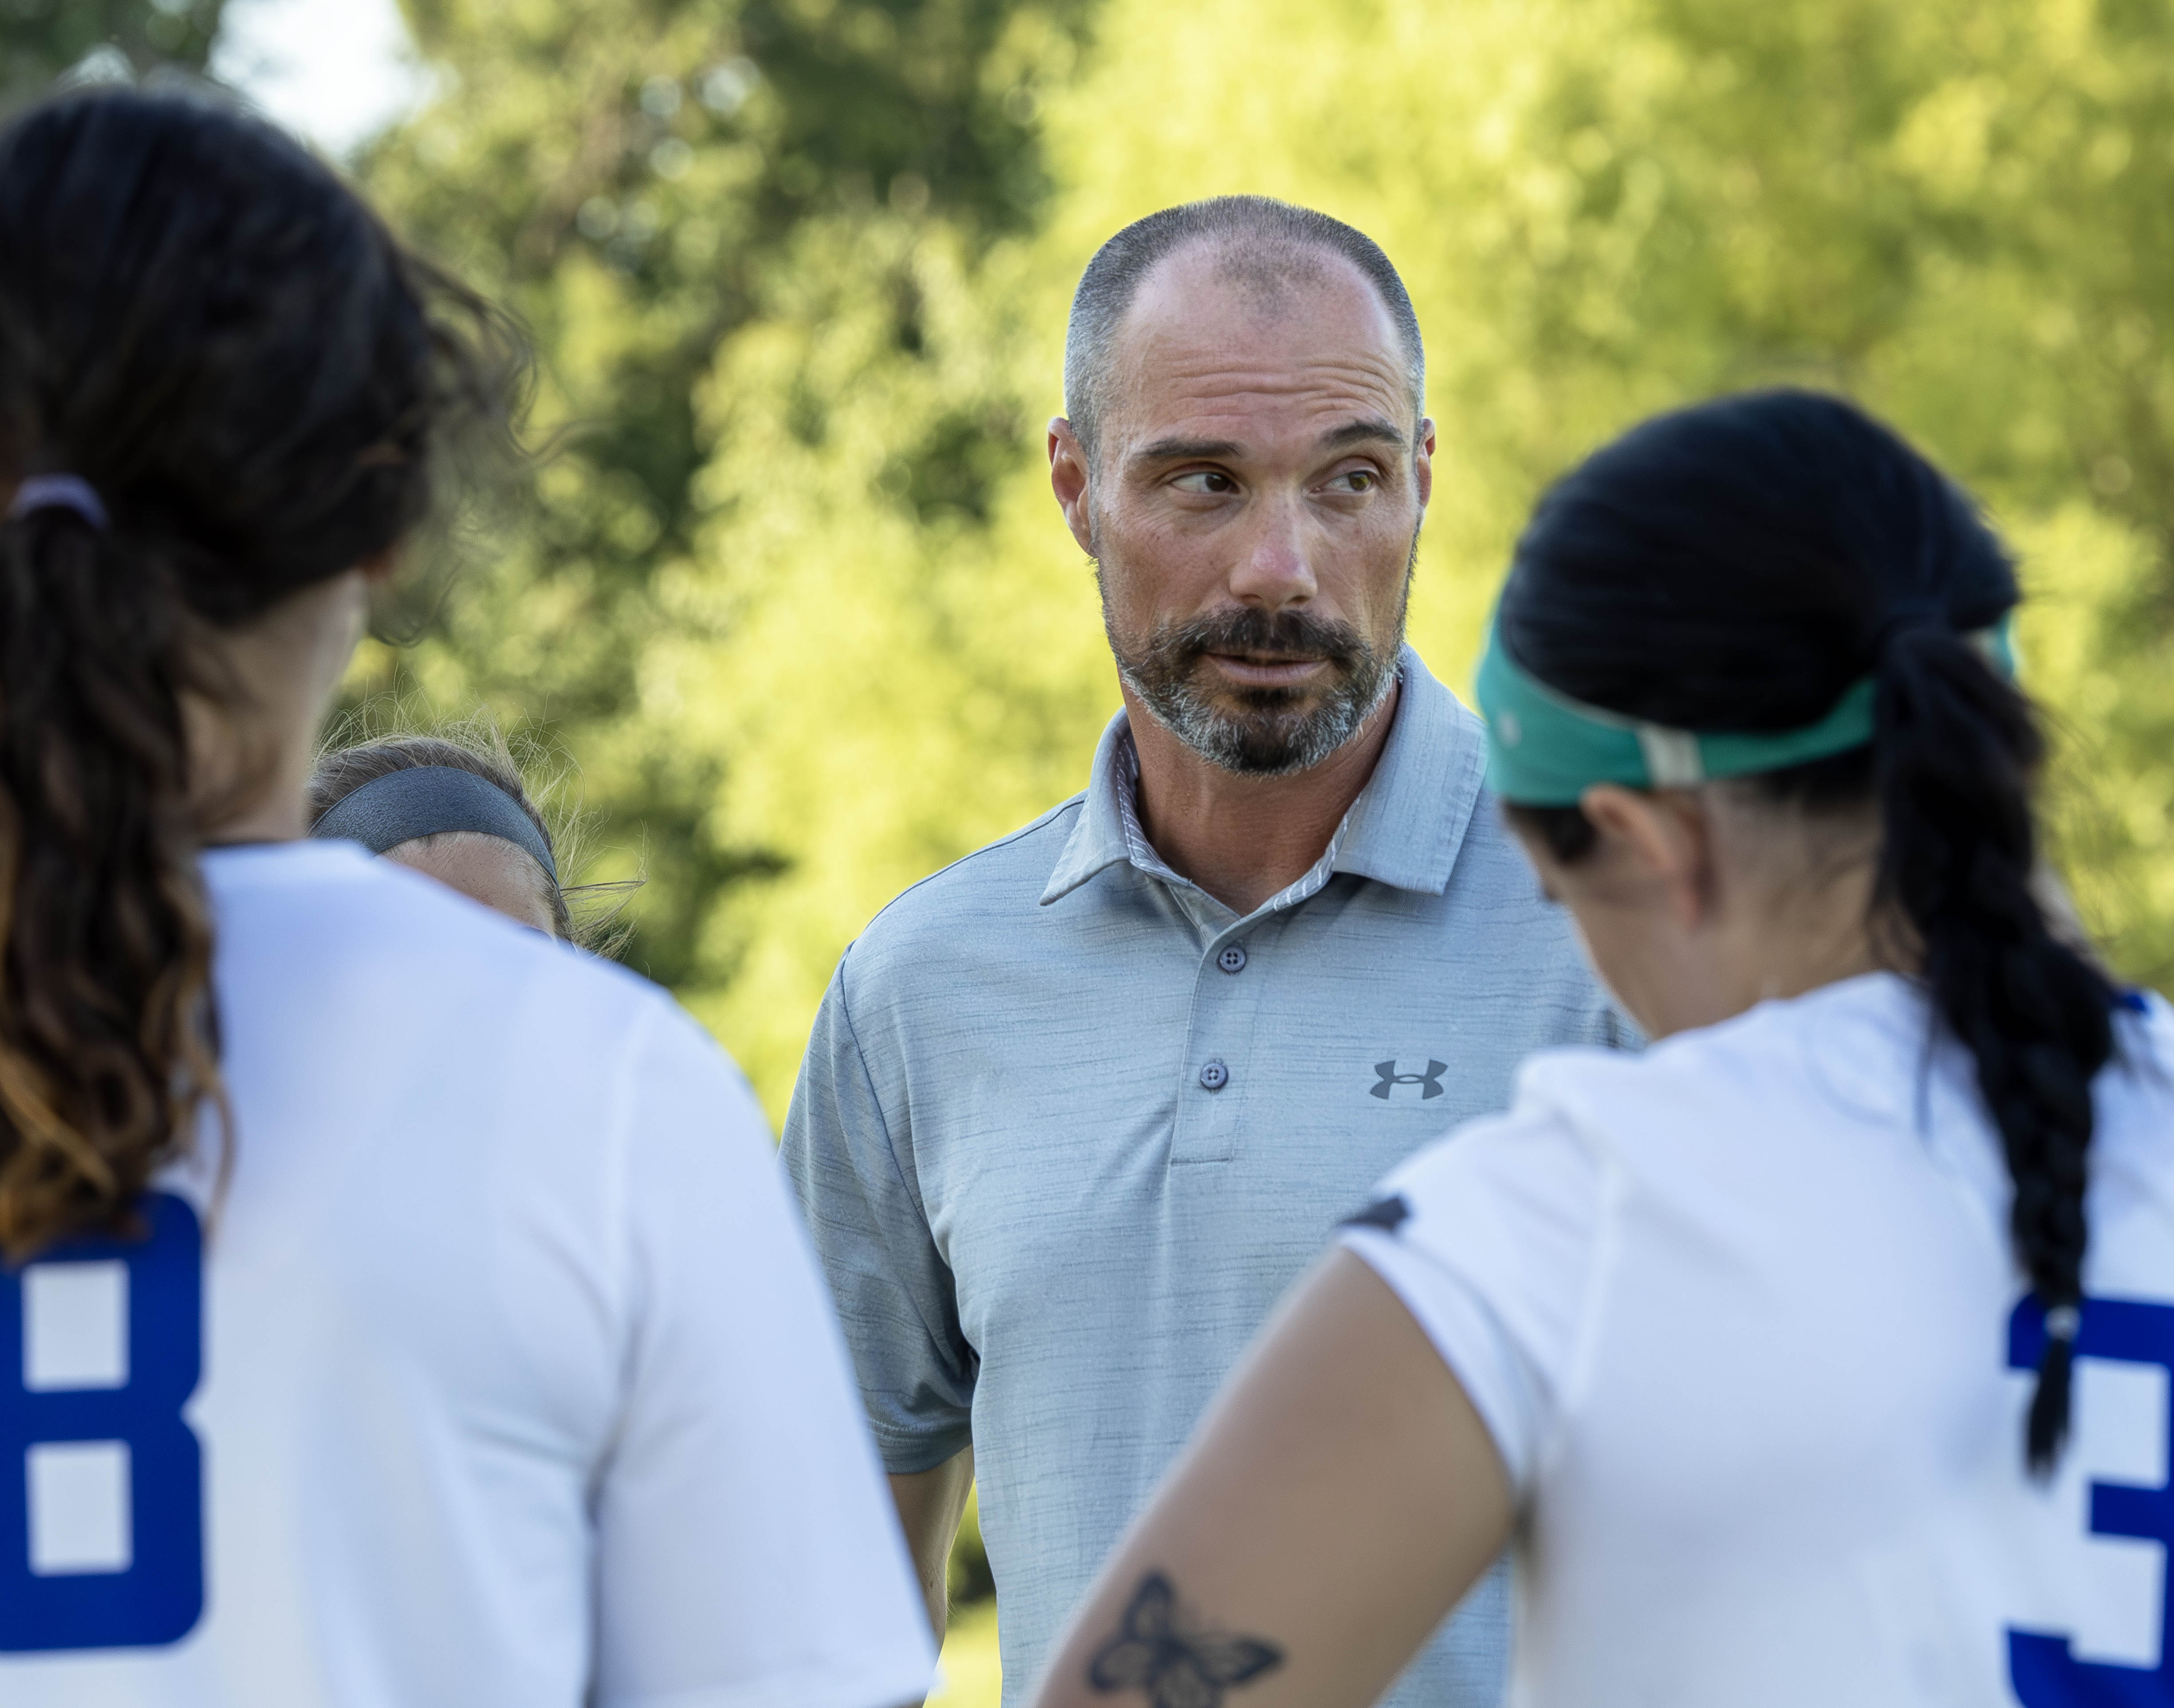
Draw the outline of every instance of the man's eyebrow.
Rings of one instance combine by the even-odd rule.
[[[1241,458],[1245,455],[1246,447],[1236,441],[1192,439],[1173,436],[1155,441],[1136,450],[1128,460],[1139,463]],[[1401,451],[1408,441],[1400,429],[1383,418],[1366,418],[1346,423],[1326,434],[1319,443],[1323,450],[1336,450],[1361,443],[1384,443]]]
[[[1134,451],[1130,460],[1136,462],[1165,462],[1198,459],[1225,459],[1241,457],[1245,448],[1237,442],[1225,440],[1203,440],[1170,437],[1151,442]]]
[[[1322,450],[1335,450],[1362,443],[1383,442],[1398,450],[1403,449],[1408,441],[1399,428],[1382,418],[1368,418],[1350,422],[1324,435],[1321,443]]]

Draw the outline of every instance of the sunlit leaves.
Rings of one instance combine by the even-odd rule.
[[[579,432],[542,478],[537,527],[474,583],[414,668],[435,694],[478,693],[556,723],[619,823],[646,825],[653,872],[642,954],[701,1004],[781,1108],[812,1008],[838,950],[893,892],[1077,788],[1113,695],[1090,576],[1042,487],[1040,424],[1057,410],[1066,299],[1095,244],[1155,207],[1221,191],[1260,190],[1317,205],[1372,232],[1405,272],[1425,323],[1441,448],[1412,630],[1438,671],[1461,681],[1515,530],[1544,481],[1628,420],[1686,397],[1781,379],[1846,386],[1899,422],[1982,494],[2016,540],[2036,602],[2023,626],[2030,678],[2062,720],[2056,819],[2084,904],[2132,974],[2174,977],[2174,691],[2161,662],[2174,611],[2174,12],[2126,0],[1514,0],[1050,2],[413,0],[425,48],[452,71],[449,93],[371,163],[371,181],[406,223],[505,291],[536,327],[547,356],[546,422]],[[788,869],[759,886],[724,884],[744,846],[775,850]]]

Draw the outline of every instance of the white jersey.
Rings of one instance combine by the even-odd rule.
[[[1663,1043],[1640,1057],[1565,1050],[1530,1061],[1510,1114],[1467,1126],[1390,1176],[1371,1220],[1345,1235],[1425,1328],[1489,1427],[1522,1502],[1512,1702],[1519,1708],[1925,1708],[1933,1704],[2124,1708],[2174,1703],[2169,1386],[2174,1370],[2174,1016],[2155,998],[2120,1019],[2121,1062],[2099,1076],[2089,1199],[2090,1241],[2071,1444],[2050,1484],[2035,1485],[2023,1467],[2024,1421],[2043,1333],[2005,1235],[2010,1189],[1966,1054],[1928,1038],[1928,1006],[1906,981],[1885,974],[1851,980]]]
[[[0,1701],[10,1708],[889,1708],[925,1690],[933,1660],[926,1622],[829,1311],[755,1104],[727,1058],[661,993],[347,844],[317,842],[214,851],[204,862],[217,923],[217,1006],[235,1133],[230,1181],[222,1196],[206,1167],[162,1181],[140,1238],[75,1242],[0,1278]]]

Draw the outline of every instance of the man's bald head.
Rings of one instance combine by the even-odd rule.
[[[1363,233],[1324,214],[1264,197],[1230,195],[1162,210],[1127,226],[1106,242],[1090,262],[1074,295],[1068,329],[1064,381],[1068,419],[1090,461],[1095,457],[1117,363],[1119,333],[1146,278],[1166,258],[1200,246],[1212,252],[1214,277],[1240,289],[1269,311],[1293,295],[1328,283],[1338,258],[1359,271],[1382,300],[1403,348],[1413,419],[1418,419],[1424,395],[1425,358],[1417,317],[1400,276],[1381,248]]]

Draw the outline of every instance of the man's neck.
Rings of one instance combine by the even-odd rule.
[[[1318,862],[1347,812],[1370,780],[1392,728],[1401,692],[1399,683],[1355,734],[1321,763],[1304,771],[1276,777],[1245,776],[1214,766],[1172,734],[1124,692],[1140,770],[1136,808],[1143,832],[1167,865],[1243,917],[1301,877]]]

